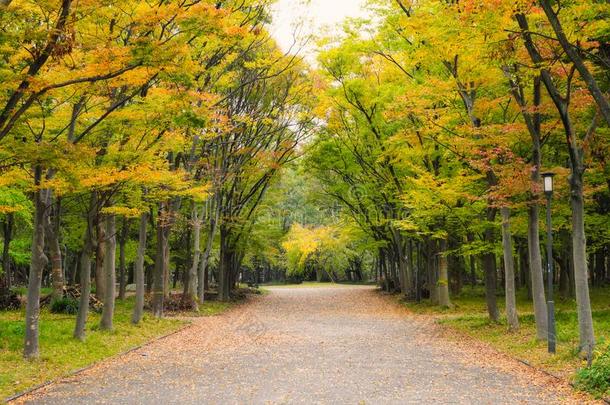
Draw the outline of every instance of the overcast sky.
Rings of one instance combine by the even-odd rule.
[[[322,28],[328,26],[337,28],[346,17],[355,17],[363,15],[362,7],[365,0],[279,0],[274,7],[274,20],[271,32],[282,48],[286,51],[294,44],[294,37],[295,27],[300,27],[298,34],[298,40],[302,41],[311,35],[319,33]],[[308,47],[309,51],[314,50],[315,46],[312,42]]]

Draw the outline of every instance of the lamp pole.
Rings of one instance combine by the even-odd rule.
[[[556,337],[555,314],[553,291],[554,272],[553,253],[552,214],[551,216],[553,190],[554,186],[554,173],[543,173],[542,176],[544,180],[544,190],[547,200],[546,218],[547,226],[547,292],[548,296],[547,300],[548,320],[548,352],[554,354],[556,353]]]

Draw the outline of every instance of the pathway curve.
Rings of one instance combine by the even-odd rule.
[[[115,360],[105,362],[85,372],[40,390],[19,401],[35,404],[84,404],[88,403],[137,404],[400,404],[447,404],[584,403],[569,388],[542,375],[479,344],[464,342],[446,335],[443,329],[420,317],[415,317],[368,287],[337,286],[325,288],[272,288],[271,293],[218,317],[197,319],[193,326],[177,334]]]

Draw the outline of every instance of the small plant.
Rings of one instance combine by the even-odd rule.
[[[68,297],[62,297],[52,301],[50,307],[50,312],[58,314],[76,314],[78,311],[79,302],[76,299]]]
[[[577,374],[575,383],[578,388],[591,393],[598,397],[603,397],[610,394],[610,346],[606,346],[604,349],[594,361],[591,367],[580,370]]]

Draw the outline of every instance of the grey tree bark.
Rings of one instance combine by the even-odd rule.
[[[503,250],[505,270],[505,292],[506,310],[508,326],[511,332],[517,331],[519,328],[519,322],[516,305],[515,272],[514,256],[510,223],[510,209],[507,207],[501,207],[502,225],[502,230]]]
[[[188,284],[184,298],[184,299],[188,300],[188,304],[193,310],[198,311],[198,296],[197,292],[198,280],[198,269],[200,261],[201,251],[200,245],[202,221],[204,215],[205,207],[200,209],[194,205],[192,212],[193,238],[193,260],[189,270]]]
[[[121,300],[125,300],[126,296],[127,278],[127,272],[126,263],[125,250],[129,228],[129,220],[124,217],[119,238],[119,291],[118,298]]]
[[[486,302],[489,316],[491,321],[495,322],[499,322],[499,313],[497,305],[497,299],[496,295],[497,287],[497,278],[496,255],[491,251],[482,255],[482,266],[484,271],[485,285],[485,290]],[[493,246],[496,242],[495,230],[488,226],[484,233],[484,239],[488,245]],[[487,220],[490,224],[494,222],[496,217],[496,208],[488,207],[487,210]]]
[[[595,342],[589,290],[586,244],[585,226],[584,219],[585,215],[584,204],[584,191],[583,176],[584,172],[583,155],[582,149],[578,148],[577,155],[577,167],[574,167],[570,180],[572,215],[572,233],[573,255],[575,287],[579,324],[580,340],[580,349],[587,354],[587,358],[591,361]]]
[[[541,253],[540,251],[539,228],[539,206],[535,203],[530,205],[528,212],[528,249],[529,265],[533,300],[537,334],[537,338],[541,340],[546,340],[548,336],[547,334],[548,324],[547,306],[545,295]]]
[[[35,207],[33,229],[34,227],[31,250],[31,259],[28,283],[25,326],[25,333],[24,356],[27,359],[34,359],[39,357],[39,326],[40,304],[40,293],[43,270],[48,262],[48,260],[44,252],[45,244],[45,212],[47,208],[46,203],[47,199],[46,194],[47,190],[37,190],[34,195],[34,205]],[[34,168],[34,179],[37,186],[41,184],[42,169],[39,165]]]
[[[205,290],[208,286],[208,268],[207,270],[209,258],[213,247],[213,244],[216,234],[217,225],[219,217],[219,207],[214,207],[213,214],[211,213],[205,249],[200,260],[198,272],[198,288],[197,292],[200,303],[205,301]]]
[[[166,225],[167,218],[164,218],[166,211],[165,207],[167,203],[164,202],[160,204],[158,219],[157,217],[156,232],[157,240],[153,279],[152,298],[152,305],[153,315],[157,318],[163,317],[164,307],[165,276],[166,252],[165,246],[166,244]]]
[[[397,229],[393,229],[395,248],[398,261],[399,275],[401,286],[401,291],[404,296],[408,298],[413,296],[412,285],[412,273],[408,259],[406,245],[402,234]]]
[[[229,230],[223,226],[220,230],[220,236],[221,240],[220,245],[220,258],[218,288],[218,299],[221,301],[228,301],[230,298],[231,283],[230,278],[230,274],[232,270],[232,252],[230,252],[229,239]]]
[[[81,341],[85,339],[86,324],[88,316],[91,284],[91,257],[95,248],[94,230],[95,226],[94,222],[96,217],[97,205],[97,196],[95,192],[91,194],[89,209],[87,216],[87,224],[84,237],[84,242],[80,260],[80,287],[81,293],[75,328],[73,336]]]
[[[134,310],[132,318],[132,323],[137,324],[141,321],[144,309],[145,289],[145,277],[144,264],[147,241],[147,236],[148,212],[143,212],[140,217],[139,230],[139,237],[136,261],[135,263],[134,274],[136,286],[136,293]]]
[[[63,264],[61,248],[59,239],[61,210],[61,202],[57,198],[53,206],[53,193],[49,190],[47,194],[47,204],[49,211],[45,217],[46,235],[49,247],[49,251],[51,258],[51,264],[52,296],[54,300],[63,296],[64,280]]]
[[[430,300],[432,304],[439,304],[439,297],[437,283],[438,280],[436,254],[437,256],[436,242],[430,239],[427,243],[427,262],[426,264],[428,272],[428,279],[427,281],[430,293]]]
[[[105,285],[105,297],[100,326],[101,330],[112,330],[115,304],[116,290],[116,273],[115,269],[116,253],[116,221],[115,216],[111,214],[106,216],[105,220],[106,240],[106,248],[104,261]]]
[[[95,269],[95,295],[100,301],[104,302],[105,300],[106,279],[105,274],[105,267],[104,263],[106,254],[106,231],[101,216],[98,212],[96,219],[96,233],[97,235]]]
[[[439,275],[437,283],[438,289],[438,293],[439,305],[442,307],[447,308],[451,306],[449,291],[449,282],[448,265],[448,261],[446,253],[447,249],[447,242],[444,238],[440,242],[440,249],[438,258],[439,262]]]

